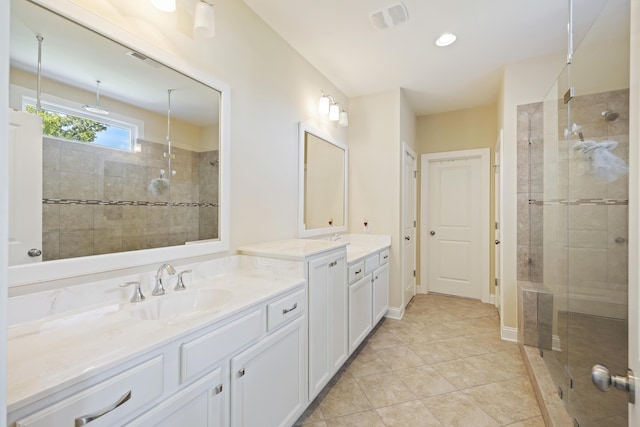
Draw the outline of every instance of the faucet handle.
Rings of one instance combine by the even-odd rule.
[[[183,281],[183,274],[187,273],[191,273],[193,271],[190,269],[188,269],[178,273],[178,277],[176,285],[174,288],[174,292],[175,291],[185,290],[186,288]]]
[[[133,285],[135,286],[134,293],[130,300],[132,302],[140,302],[144,300],[145,300],[145,296],[143,294],[141,290],[141,283],[137,281],[132,281],[130,282],[126,282],[119,285],[121,287],[127,287]]]

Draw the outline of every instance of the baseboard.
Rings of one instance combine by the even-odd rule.
[[[555,351],[560,352],[562,351],[561,347],[561,343],[560,338],[558,335],[553,335],[552,338],[552,350]]]
[[[517,342],[518,339],[517,334],[517,328],[502,326],[501,329],[501,339],[505,341],[516,342]]]
[[[389,307],[389,308],[385,316],[387,318],[398,320],[401,320],[404,314],[404,308]]]

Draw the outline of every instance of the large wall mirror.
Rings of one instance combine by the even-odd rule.
[[[10,173],[9,216],[10,238],[10,286],[214,253],[228,249],[228,89],[225,84],[156,48],[149,54],[149,44],[79,8],[72,16],[64,16],[41,5],[55,2],[11,0],[10,67]]]
[[[308,123],[299,123],[299,133],[300,169],[299,173],[300,181],[299,231],[300,237],[309,237],[332,233],[343,232],[347,230],[347,185],[348,148]]]

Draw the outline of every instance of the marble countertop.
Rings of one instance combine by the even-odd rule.
[[[138,303],[115,303],[91,306],[15,325],[8,329],[8,371],[7,410],[12,412],[51,394],[57,392],[119,365],[126,361],[155,349],[197,329],[225,319],[243,310],[284,293],[304,283],[302,278],[291,276],[276,275],[255,271],[236,271],[219,276],[194,280],[183,293],[212,289],[221,291],[227,296],[224,303],[210,310],[163,320],[141,320],[132,315],[140,310],[141,305],[159,298],[171,298],[173,292],[168,290],[166,295],[158,297],[148,296],[146,301]]]
[[[347,256],[347,263],[352,263],[364,258],[371,254],[391,246],[391,237],[387,235],[379,235],[341,234],[338,240],[329,240],[328,238],[306,239],[293,239],[267,242],[239,247],[238,252],[245,255],[262,256],[280,259],[294,260],[301,261],[308,257],[330,250],[342,248],[346,248]]]
[[[287,240],[273,241],[243,246],[238,248],[238,252],[245,255],[262,256],[281,259],[301,261],[308,257],[330,250],[343,248],[349,243],[341,240],[336,241],[305,239],[289,239]]]

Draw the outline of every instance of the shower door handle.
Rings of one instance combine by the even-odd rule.
[[[597,364],[593,366],[591,376],[592,382],[599,391],[605,392],[609,390],[611,386],[613,386],[618,389],[629,393],[628,399],[629,403],[635,403],[635,378],[631,369],[627,369],[627,376],[612,375],[606,366]]]
[[[29,250],[28,249],[27,253],[29,257],[38,257],[42,255],[42,251],[41,250],[36,248],[33,248]]]

